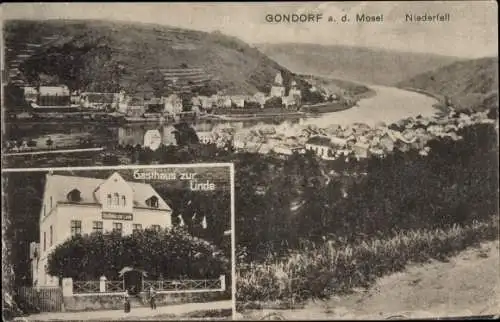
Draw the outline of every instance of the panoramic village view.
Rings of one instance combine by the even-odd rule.
[[[492,1],[431,3],[422,7],[403,2],[386,3],[260,4],[236,6],[222,4],[212,5],[162,4],[155,10],[136,4],[114,10],[104,5],[115,17],[132,11],[149,19],[109,19],[99,13],[85,13],[83,4],[60,20],[47,9],[43,21],[18,9],[4,25],[2,166],[15,169],[4,177],[33,176],[19,168],[222,163],[234,163],[234,227],[218,228],[216,242],[211,234],[203,235],[205,216],[195,216],[190,197],[179,194],[172,218],[180,214],[191,235],[209,239],[229,254],[227,229],[234,233],[236,275],[215,291],[224,301],[231,284],[235,289],[233,319],[394,319],[498,315],[500,305],[498,187],[498,76],[496,16]],[[12,259],[5,265],[13,269],[7,312],[11,317],[37,313],[37,318],[82,319],[91,312],[95,319],[127,319],[120,302],[77,308],[65,295],[64,278],[85,279],[84,272],[72,266],[69,273],[55,262],[48,269],[61,277],[52,287],[62,291],[62,306],[21,307],[28,289],[37,290],[44,272],[29,275],[35,250],[41,253],[42,227],[21,228],[29,219],[14,214],[40,215],[41,206],[14,200],[26,200],[13,188],[7,210],[12,216],[10,225],[37,237],[12,250]],[[347,24],[324,31],[326,22],[304,26],[264,22],[247,27],[248,21],[263,21],[266,14],[317,12],[354,15],[359,11],[386,12],[384,21],[396,20],[398,13],[412,11],[419,15],[433,11],[450,14],[450,25],[392,23],[393,29],[376,29],[384,26]],[[229,190],[219,202],[209,190],[197,205],[198,212],[210,212],[205,221],[225,212]],[[226,309],[212,305],[192,313],[164,318],[231,318]],[[208,277],[216,281],[221,274],[217,258]],[[29,181],[40,188],[26,189],[26,194],[42,189],[42,177]],[[67,187],[61,198],[78,197],[74,187]],[[170,9],[169,20],[163,20],[160,7]],[[167,310],[175,304],[168,299],[158,304]],[[92,275],[95,287],[109,283]],[[147,304],[137,300],[130,313]],[[196,229],[189,226],[191,217],[196,218]],[[11,244],[23,239],[13,233]],[[109,273],[113,282],[123,277]],[[152,317],[151,309],[140,313]],[[37,301],[47,297],[38,292]]]

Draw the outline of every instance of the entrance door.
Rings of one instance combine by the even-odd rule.
[[[142,279],[143,277],[142,272],[133,270],[133,271],[126,272],[124,275],[124,281],[125,289],[128,290],[130,295],[135,295],[139,294],[142,290]]]

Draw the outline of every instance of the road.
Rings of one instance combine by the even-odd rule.
[[[148,319],[156,317],[175,319],[187,314],[198,311],[215,310],[226,310],[232,308],[232,300],[222,301],[203,303],[193,303],[176,305],[160,306],[155,310],[152,310],[148,307],[133,308],[128,314],[121,310],[106,310],[79,312],[44,313],[29,315],[31,316],[17,318],[13,321],[68,321],[72,320],[87,321],[103,321],[126,320],[131,320]]]
[[[257,310],[237,315],[248,319],[262,318],[266,316],[276,316],[287,319],[304,320],[316,319],[321,320],[343,320],[347,319],[358,320],[366,319],[370,320],[387,319],[391,317],[408,318],[456,317],[465,316],[500,315],[500,276],[498,270],[500,266],[499,241],[491,242],[486,242],[477,248],[469,248],[446,262],[433,261],[425,264],[409,266],[405,271],[386,276],[378,280],[374,286],[367,290],[359,290],[352,294],[344,296],[334,297],[326,301],[310,302],[303,309],[289,310]]]
[[[313,118],[302,121],[301,124],[314,124],[321,128],[325,128],[332,124],[336,124],[345,125],[357,122],[365,123],[369,125],[374,125],[378,122],[384,122],[388,124],[410,116],[415,117],[419,115],[426,116],[432,116],[437,110],[432,106],[438,102],[432,97],[419,93],[405,90],[393,87],[374,85],[366,85],[377,93],[373,96],[360,100],[357,105],[349,109],[337,112],[327,113],[317,118]]]

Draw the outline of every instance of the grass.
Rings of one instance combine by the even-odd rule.
[[[262,302],[289,303],[293,304],[308,299],[326,298],[334,294],[343,294],[351,292],[356,288],[365,288],[371,285],[377,278],[404,269],[409,263],[425,263],[432,259],[445,260],[458,252],[485,240],[493,240],[498,238],[498,216],[493,216],[489,222],[477,222],[464,226],[454,225],[449,229],[420,230],[401,231],[394,238],[366,240],[361,243],[335,247],[327,242],[322,245],[306,247],[283,259],[254,266],[250,269],[244,267],[237,272],[237,303],[248,303],[254,307]]]

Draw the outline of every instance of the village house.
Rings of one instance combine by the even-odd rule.
[[[145,130],[144,128],[127,125],[125,126],[120,126],[118,129],[118,141],[119,145],[124,146],[134,146],[143,144],[143,141]]]
[[[80,105],[84,108],[92,109],[101,110],[108,108],[112,108],[124,113],[127,111],[127,104],[128,106],[127,98],[124,91],[117,93],[108,93],[88,92],[84,92],[80,94]]]
[[[329,139],[325,137],[311,137],[306,143],[306,150],[311,150],[316,153],[319,157],[324,158],[325,158],[331,155],[331,147],[332,149],[331,143]]]
[[[285,95],[285,88],[283,85],[283,79],[281,73],[282,72],[278,72],[275,77],[274,82],[271,88],[270,92],[270,96],[273,97],[284,97]]]
[[[70,91],[68,87],[64,85],[60,86],[40,86],[39,88],[33,87],[24,87],[24,94],[25,100],[29,103],[35,108],[65,107],[69,107],[71,104],[71,95]]]
[[[247,99],[248,98],[244,95],[233,95],[230,97],[231,101],[232,105],[233,105],[238,108],[244,108],[245,106],[245,102]]]
[[[210,109],[212,106],[212,102],[209,97],[205,96],[199,96],[200,100],[200,107],[203,109]]]
[[[205,144],[210,144],[215,143],[215,138],[214,134],[210,131],[199,131],[201,132],[197,132],[197,135],[200,143]]]
[[[283,106],[287,109],[291,107],[296,106],[297,104],[295,97],[289,96],[286,96],[282,97],[282,102]]]
[[[301,154],[305,152],[305,148],[298,145],[280,144],[282,145],[277,145],[273,147],[273,152],[283,155],[288,156],[295,154],[293,153],[297,153]]]
[[[176,133],[178,132],[176,128],[172,125],[165,125],[162,130],[162,144],[166,146],[173,146],[177,145]]]
[[[266,95],[262,92],[257,92],[257,93],[253,95],[253,100],[261,105],[262,108],[267,100],[267,99]]]
[[[38,96],[38,91],[35,87],[27,86],[23,88],[24,94],[24,98],[27,103],[34,103],[36,104]]]
[[[143,146],[148,148],[154,151],[158,149],[162,143],[162,136],[159,130],[155,129],[153,129],[145,132],[144,137]]]
[[[126,115],[132,117],[141,117],[143,116],[145,112],[145,108],[144,101],[142,98],[136,97],[131,97],[129,101],[127,106]]]
[[[191,98],[191,102],[192,106],[201,106],[201,100],[199,96],[195,96]]]
[[[155,97],[152,98],[144,102],[145,108],[146,113],[162,113],[164,110],[164,104],[161,98]]]
[[[177,114],[182,112],[183,111],[183,107],[182,100],[177,94],[172,94],[167,97],[162,97],[163,102],[164,106],[164,112],[166,112],[172,114]]]
[[[147,228],[156,229],[172,227],[172,210],[169,206],[150,184],[127,181],[117,172],[105,179],[47,174],[46,177],[39,223],[39,244],[32,247],[39,250],[34,263],[33,278],[34,284],[41,286],[57,286],[59,282],[57,277],[51,276],[47,273],[46,268],[49,254],[58,246],[73,236],[95,233],[103,233],[112,231],[125,235]]]
[[[297,84],[295,80],[294,79],[291,83],[291,87],[289,91],[289,96],[294,97],[296,96],[301,97],[301,92],[299,88],[298,90]]]
[[[306,150],[311,150],[320,157],[326,159],[330,159],[334,157],[340,149],[344,148],[346,144],[346,141],[339,138],[330,138],[322,136],[315,136],[307,140],[305,146]]]

